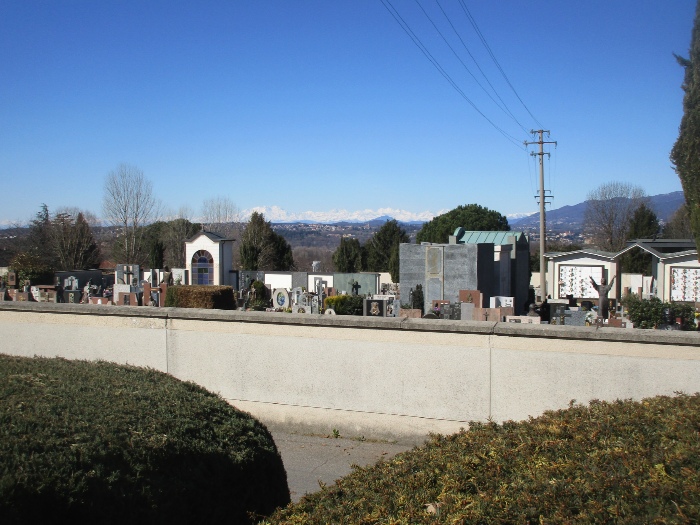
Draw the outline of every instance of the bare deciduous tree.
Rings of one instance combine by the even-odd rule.
[[[234,203],[227,197],[220,196],[204,200],[202,207],[202,223],[204,228],[209,231],[214,231],[224,236],[228,236],[225,230],[230,229],[233,224],[240,222],[240,212]]]
[[[693,235],[689,210],[687,204],[683,204],[669,219],[663,229],[663,235],[665,238],[678,239],[693,239]]]
[[[185,242],[199,230],[200,226],[192,222],[192,211],[188,207],[184,206],[179,209],[177,214],[171,220],[166,223],[166,227],[163,233],[164,236],[163,240],[166,249],[165,254],[165,259],[168,265],[172,268],[182,268],[186,266],[185,255]]]
[[[60,211],[53,216],[49,233],[51,244],[56,256],[58,265],[57,269],[66,270],[96,268],[100,263],[100,253],[85,214],[73,207],[72,212]]]
[[[153,194],[151,182],[145,178],[143,171],[133,165],[121,164],[108,174],[105,183],[105,193],[103,201],[103,208],[104,218],[114,225],[121,227],[121,234],[113,253],[125,263],[143,262],[145,258],[143,238],[143,227],[157,216],[157,203]]]
[[[631,218],[638,207],[647,201],[646,194],[642,188],[627,183],[617,182],[610,182],[600,186],[587,195],[584,223],[585,234],[589,236],[593,244],[601,250],[612,252],[618,251],[624,248]]]

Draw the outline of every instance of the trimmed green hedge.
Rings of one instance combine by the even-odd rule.
[[[231,286],[193,285],[187,286],[169,286],[166,293],[165,303],[165,307],[193,308],[216,309],[230,310],[236,308],[236,299],[234,290]]]
[[[60,359],[24,358],[0,355],[0,524],[65,522],[92,523],[253,523],[250,513],[259,517],[290,501],[286,475],[279,453],[267,429],[249,415],[235,409],[218,396],[199,387],[153,370],[100,362],[69,361]]]
[[[633,323],[635,328],[646,329],[653,329],[666,323],[665,315],[665,311],[668,310],[671,318],[671,324],[675,323],[676,319],[680,319],[680,326],[682,330],[696,330],[695,317],[695,309],[691,304],[673,302],[669,303],[663,302],[658,297],[653,297],[650,299],[641,299],[635,294],[629,294],[623,299],[622,304],[628,309],[628,316]]]
[[[405,524],[472,524],[505,523],[509,524],[700,523],[700,396],[654,397],[638,402],[592,402],[589,407],[576,406],[522,422],[472,424],[471,429],[451,436],[435,436],[425,445],[368,468],[357,468],[348,476],[272,516],[266,524]]]
[[[363,316],[363,304],[364,296],[356,295],[338,295],[327,297],[324,301],[324,308],[333,308],[337,315],[356,315]]]

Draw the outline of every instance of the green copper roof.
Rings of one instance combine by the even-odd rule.
[[[466,231],[462,228],[457,228],[454,234],[457,239],[458,244],[492,243],[495,245],[511,244],[513,240],[509,238],[515,237],[515,244],[528,241],[526,234],[521,231]]]

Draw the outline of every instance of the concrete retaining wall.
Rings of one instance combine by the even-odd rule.
[[[284,314],[30,303],[0,303],[0,353],[29,356],[60,356],[72,359],[98,359],[151,367],[203,385],[272,426],[327,435],[337,428],[343,436],[421,442],[429,432],[453,432],[475,420],[518,420],[567,406],[572,399],[584,404],[592,399],[642,398],[659,394],[700,391],[700,334],[692,333],[503,323]]]

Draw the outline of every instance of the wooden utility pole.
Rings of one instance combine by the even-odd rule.
[[[539,165],[540,169],[539,178],[539,207],[540,253],[539,257],[540,263],[540,284],[542,299],[547,299],[546,265],[545,267],[546,231],[545,208],[544,171],[544,167],[543,158],[545,154],[549,156],[549,152],[544,152],[544,144],[557,144],[557,141],[543,141],[544,132],[549,136],[549,130],[531,130],[532,135],[539,134],[539,140],[532,142],[524,142],[526,146],[533,144],[539,144],[539,152],[531,152],[531,156],[539,156]]]

